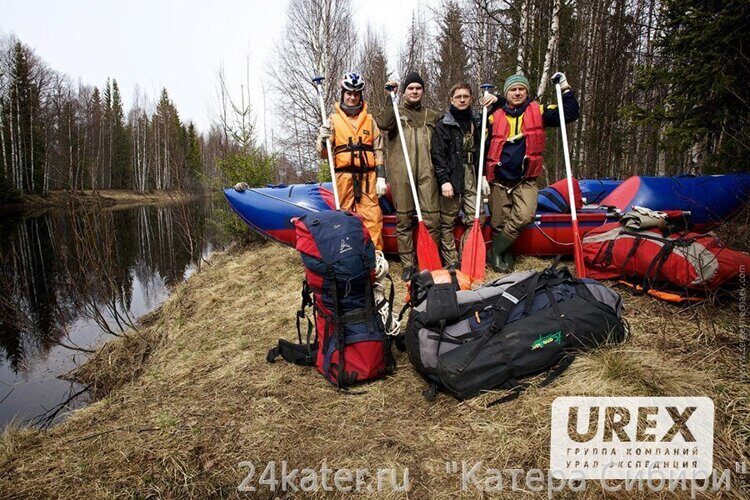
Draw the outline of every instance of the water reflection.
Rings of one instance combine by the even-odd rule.
[[[133,326],[139,316],[157,307],[168,295],[170,286],[179,282],[200,266],[202,261],[220,240],[209,220],[213,203],[203,201],[163,207],[144,206],[123,210],[94,210],[77,206],[36,217],[10,219],[6,217],[0,224],[0,401],[0,426],[11,420],[27,420],[55,407],[83,388],[55,378],[74,367],[102,342],[122,333]],[[79,398],[70,405],[77,406],[84,402]]]

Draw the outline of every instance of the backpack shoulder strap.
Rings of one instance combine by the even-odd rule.
[[[312,322],[305,312],[307,307],[313,305],[312,297],[308,283],[304,279],[301,294],[301,306],[296,315],[296,326],[298,337],[298,342],[294,343],[280,338],[276,346],[267,352],[266,362],[273,363],[279,355],[286,361],[297,365],[310,366],[314,364],[315,356],[317,349],[317,338],[311,343],[312,332],[314,327]],[[302,331],[300,323],[303,317],[307,320],[307,328],[306,339],[303,343],[302,336]],[[315,311],[313,307],[313,313],[315,316]]]

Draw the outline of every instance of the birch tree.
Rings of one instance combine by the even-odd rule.
[[[314,146],[318,128],[321,123],[317,94],[311,80],[313,76],[324,75],[323,94],[326,105],[330,106],[339,99],[340,90],[337,83],[345,72],[353,69],[356,53],[356,40],[354,36],[354,21],[349,0],[290,0],[287,9],[287,19],[280,41],[276,44],[274,62],[269,72],[269,84],[279,103],[275,111],[281,126],[278,130],[282,147],[289,150],[298,150],[302,169],[314,172],[318,164]]]
[[[559,28],[560,18],[561,0],[553,0],[553,9],[551,25],[551,32],[546,51],[542,70],[537,91],[537,98],[544,94],[549,76],[553,55],[557,49],[559,38]]]
[[[523,0],[520,7],[519,18],[520,18],[519,25],[519,32],[517,44],[516,65],[516,74],[523,74],[524,72],[526,60],[525,61],[527,46],[528,11],[529,4],[528,0]]]

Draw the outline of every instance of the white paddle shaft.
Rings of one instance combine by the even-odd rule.
[[[487,115],[488,113],[487,106],[483,106],[482,113],[482,118],[481,133],[478,147],[480,148],[478,171],[476,187],[475,219],[479,219],[480,209],[482,202],[482,179],[484,171],[485,155],[485,149],[484,144],[486,131]],[[488,96],[488,90],[484,90],[483,96]]]
[[[327,157],[332,181],[332,186],[336,210],[340,210],[340,205],[333,161],[333,156],[330,138],[326,138]],[[325,111],[325,107],[320,83],[319,82],[314,85],[316,85],[319,101],[319,105],[321,114],[322,122],[325,127],[329,127],[329,125]]]
[[[422,222],[423,220],[418,198],[409,155],[403,130],[400,117],[400,113],[398,107],[396,92],[392,90],[391,93],[391,98],[402,148],[405,161],[412,194],[416,211],[418,221]]]
[[[563,149],[566,172],[569,200],[571,211],[572,221],[577,224],[577,215],[574,191],[572,180],[572,174],[568,144],[566,127],[561,87],[558,81],[555,85],[558,107],[560,125],[562,136]]]

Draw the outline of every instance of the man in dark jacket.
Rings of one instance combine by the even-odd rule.
[[[489,148],[485,166],[491,186],[491,193],[489,203],[491,215],[490,223],[493,230],[493,245],[489,260],[496,271],[509,272],[513,264],[513,255],[510,248],[524,226],[533,221],[536,212],[538,191],[536,182],[543,169],[543,156],[546,138],[544,128],[560,126],[558,105],[542,105],[529,98],[530,86],[528,81],[523,75],[515,74],[506,79],[503,91],[505,99],[498,102],[488,119],[491,127]],[[551,80],[559,81],[563,94],[563,106],[566,124],[575,120],[579,117],[579,105],[563,73],[556,73]]]
[[[473,94],[470,85],[462,82],[454,85],[450,91],[450,106],[444,116],[437,122],[431,145],[431,156],[435,174],[439,188],[440,220],[440,251],[446,267],[459,265],[453,232],[459,210],[463,208],[463,221],[468,227],[474,219],[477,190],[477,161],[481,127],[471,109]],[[491,190],[483,175],[481,191],[484,196],[489,196]],[[496,96],[489,96],[487,102],[492,103],[496,101]],[[481,222],[485,223],[483,209],[480,213]]]

